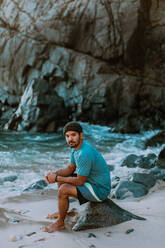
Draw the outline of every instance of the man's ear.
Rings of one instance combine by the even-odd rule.
[[[80,138],[83,139],[83,132],[80,133]]]

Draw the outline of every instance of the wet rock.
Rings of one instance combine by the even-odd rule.
[[[111,188],[113,189],[118,185],[120,181],[120,177],[114,176],[116,177],[112,177],[111,182]]]
[[[160,152],[158,156],[157,165],[159,168],[164,169],[165,169],[165,148],[163,148]]]
[[[134,154],[131,154],[126,157],[122,163],[121,166],[127,166],[128,168],[132,168],[137,167],[137,166],[141,168],[150,169],[154,167],[156,165],[157,157],[154,153],[151,153],[145,156],[144,155],[138,156]]]
[[[127,156],[124,160],[121,165],[123,168],[123,166],[127,166],[129,168],[133,168],[138,166],[140,162],[141,158],[141,156],[138,156],[134,154],[131,154]]]
[[[145,145],[145,147],[152,146],[150,147],[155,146],[165,144],[165,130],[161,131],[155,135],[150,138],[146,140]]]
[[[133,173],[132,178],[132,180],[133,182],[142,184],[149,189],[150,188],[154,186],[156,182],[156,180],[153,175],[144,173]]]
[[[121,181],[115,189],[114,194],[115,198],[120,199],[124,199],[128,197],[134,197],[136,198],[141,197],[147,194],[148,193],[148,189],[144,185],[130,181]]]
[[[48,184],[44,181],[46,180],[40,180],[30,185],[28,188],[24,189],[24,191],[37,190],[39,190],[44,189]]]
[[[86,206],[85,210],[82,215],[74,226],[73,229],[74,231],[78,231],[87,229],[103,227],[111,226],[117,224],[133,219],[144,220],[146,220],[143,218],[135,215],[121,208],[111,200],[110,199],[106,199],[106,200],[100,203],[98,203],[88,202]]]
[[[164,180],[165,182],[165,169],[161,169],[161,168],[156,167],[154,168],[150,171],[150,174],[157,180]]]
[[[141,156],[139,162],[138,166],[141,168],[148,169],[150,169],[156,166],[157,156],[153,153],[151,153],[145,156]]]
[[[18,177],[15,175],[10,175],[12,176],[8,176],[3,178],[3,182],[8,182],[6,181],[12,182],[16,181]]]

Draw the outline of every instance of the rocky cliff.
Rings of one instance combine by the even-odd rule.
[[[59,0],[0,0],[0,85],[1,127],[6,129],[44,131],[53,131],[67,120],[73,119],[115,126],[115,130],[123,132],[137,132],[143,129],[165,128],[165,86],[164,82],[165,74],[165,0]]]

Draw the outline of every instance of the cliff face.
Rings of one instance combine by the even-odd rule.
[[[165,97],[164,83],[165,69],[165,18],[164,14],[165,8],[165,2],[153,0],[97,0],[0,0],[0,7],[0,80],[1,124],[5,129],[47,131],[54,131],[57,126],[70,119],[75,119],[97,123],[115,125],[116,129],[123,132],[136,132],[143,128],[164,127]],[[43,92],[40,82],[45,87]]]

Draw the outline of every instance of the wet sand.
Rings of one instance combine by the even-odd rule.
[[[130,198],[123,200],[114,200],[118,205],[133,213],[146,218],[146,221],[133,220],[117,225],[109,227],[76,232],[71,229],[75,222],[77,217],[67,217],[66,222],[66,230],[50,233],[43,232],[41,228],[53,222],[53,220],[49,220],[44,217],[49,214],[57,211],[57,192],[51,190],[43,192],[39,192],[39,191],[23,195],[19,197],[11,198],[4,200],[0,200],[0,248],[10,248],[37,247],[41,248],[45,247],[54,248],[63,248],[67,247],[76,248],[85,248],[89,247],[104,248],[110,247],[115,248],[131,247],[138,248],[160,248],[164,247],[165,223],[165,182],[161,181],[158,181],[155,187],[151,189],[150,193],[145,197],[136,199]],[[80,216],[86,206],[84,205],[80,206],[76,200],[70,203],[70,209],[75,208]],[[89,233],[93,233],[96,237],[88,237]],[[128,234],[125,232],[130,229],[134,230]]]

